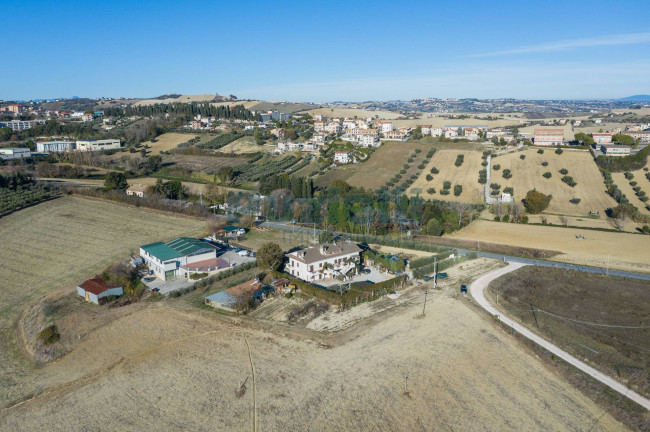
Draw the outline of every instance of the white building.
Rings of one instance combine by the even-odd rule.
[[[30,129],[35,126],[41,125],[45,125],[45,120],[25,120],[27,121],[19,120],[11,120],[13,121],[0,122],[0,128],[6,127],[10,128],[14,131],[18,131]]]
[[[383,140],[388,141],[390,140],[395,141],[401,141],[405,140],[408,136],[408,133],[402,130],[392,130],[394,131],[390,131],[384,132],[384,136]]]
[[[438,128],[432,127],[431,130],[431,136],[442,136],[443,134],[443,130],[442,128]]]
[[[77,293],[87,301],[100,305],[106,302],[108,296],[119,296],[123,295],[123,287],[110,285],[101,278],[93,278],[95,279],[86,280],[77,287]]]
[[[317,132],[319,133],[315,133],[312,137],[312,140],[316,143],[323,143],[325,142],[326,134],[325,134],[321,132]]]
[[[75,142],[69,141],[52,141],[48,142],[36,142],[36,148],[37,152],[41,153],[64,152],[69,152],[75,150]]]
[[[419,125],[416,127],[419,127],[423,136],[430,136],[431,134],[432,129],[432,125]]]
[[[347,242],[335,244],[321,244],[297,251],[291,253],[287,255],[289,261],[285,266],[285,272],[305,281],[310,282],[326,279],[331,279],[340,275],[344,276],[355,269],[357,264],[360,264],[360,254],[361,250],[355,243]]]
[[[31,152],[29,148],[0,148],[0,159],[6,160],[27,158],[31,157]]]
[[[341,125],[337,122],[330,122],[325,126],[325,130],[331,133],[340,133],[341,131]]]
[[[356,123],[354,120],[346,119],[345,119],[342,124],[343,128],[346,129],[352,129],[356,127]]]
[[[335,152],[334,158],[334,162],[336,163],[345,164],[350,162],[351,160],[351,156],[349,152],[345,152],[337,151],[339,152]]]
[[[379,124],[381,132],[384,133],[393,131],[393,124],[392,122],[384,121],[380,121]]]
[[[379,146],[380,142],[377,134],[364,133],[362,134],[357,135],[358,139],[359,145],[363,147],[375,147]]]
[[[82,140],[76,141],[76,151],[94,151],[109,150],[118,149],[122,146],[120,140],[110,139],[103,140]]]
[[[175,279],[179,277],[185,277],[191,272],[190,268],[198,268],[200,267],[211,268],[211,264],[217,262],[216,252],[216,248],[209,244],[193,238],[180,237],[167,243],[159,242],[140,246],[140,255],[150,270],[159,278],[167,281]]]
[[[325,128],[325,122],[321,120],[315,120],[314,123],[314,131],[317,132],[323,131]]]
[[[147,186],[140,184],[133,184],[126,190],[126,194],[130,196],[136,196],[142,198],[147,190]]]

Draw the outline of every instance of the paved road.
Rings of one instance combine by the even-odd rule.
[[[538,266],[539,267],[546,267],[573,270],[589,273],[623,277],[627,278],[650,281],[650,274],[607,269],[606,268],[585,266],[566,263],[535,259],[518,257],[484,252],[478,252],[478,256],[487,258],[500,259],[506,261]],[[321,230],[306,227],[294,226],[289,222],[266,222],[261,225],[269,228],[306,233],[312,235],[315,231],[316,235],[321,234]],[[451,247],[449,247],[455,249],[461,254],[465,254],[477,251]],[[340,234],[345,235],[345,233]]]
[[[525,264],[514,262],[507,266],[489,273],[480,277],[470,284],[470,292],[479,305],[489,313],[498,317],[500,321],[517,331],[524,336],[547,350],[557,356],[619,393],[627,397],[650,411],[650,400],[642,396],[605,374],[595,369],[569,354],[550,342],[534,333],[522,325],[504,315],[490,304],[483,293],[491,281],[501,276],[524,266]]]

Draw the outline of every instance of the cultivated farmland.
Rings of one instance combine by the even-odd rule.
[[[627,180],[624,173],[612,173],[612,178],[614,182],[618,187],[626,196],[630,203],[639,209],[643,214],[650,214],[650,210],[646,209],[646,205],[650,203],[650,201],[642,202],[636,194],[630,182],[636,182],[636,187],[641,187],[640,191],[644,191],[646,195],[650,194],[650,182],[646,177],[646,172],[641,169],[630,173],[635,177]]]
[[[167,151],[171,150],[175,148],[180,144],[188,141],[195,137],[195,135],[188,134],[182,133],[176,133],[170,132],[161,135],[157,137],[155,142],[148,141],[143,143],[149,146],[152,153],[154,156],[160,152]]]
[[[0,260],[3,264],[0,273],[0,361],[3,366],[0,373],[0,407],[35,390],[29,366],[18,352],[13,324],[24,308],[45,294],[64,289],[72,290],[77,283],[95,275],[116,260],[125,259],[141,244],[158,240],[170,239],[180,235],[199,235],[205,226],[202,222],[192,219],[175,217],[151,211],[146,211],[98,201],[74,197],[66,197],[34,206],[0,219],[0,236],[2,243],[0,250]]]
[[[242,154],[258,153],[259,152],[269,150],[267,149],[272,148],[275,146],[270,146],[266,147],[257,145],[253,136],[244,136],[225,146],[218,150],[223,153]]]
[[[631,271],[650,272],[648,264],[648,250],[650,250],[650,236],[636,234],[574,229],[570,228],[496,222],[483,220],[477,220],[461,230],[455,232],[449,237],[460,239],[514,246],[559,251],[563,253],[554,257],[553,260],[585,265],[614,268]],[[576,234],[582,234],[586,238],[582,239],[576,238]]]
[[[556,154],[553,148],[545,148],[543,154],[538,154],[537,148],[519,152],[509,153],[492,159],[492,165],[500,164],[500,171],[491,171],[491,183],[500,183],[502,191],[505,187],[514,187],[514,201],[520,201],[529,190],[536,189],[545,194],[551,194],[553,197],[546,212],[580,216],[588,214],[590,210],[599,211],[601,215],[605,215],[605,210],[616,205],[615,201],[607,195],[603,178],[590,153],[582,151],[564,151],[561,155]],[[563,175],[559,171],[564,168],[568,170],[568,175],[572,177],[577,184],[574,188],[561,181]],[[509,179],[505,179],[502,174],[505,169],[510,169],[513,176]],[[569,200],[577,197],[581,200],[579,204],[572,204]],[[542,175],[546,172],[551,172],[551,177],[547,179]],[[548,166],[543,166],[541,162],[547,162]],[[525,159],[521,160],[520,155],[525,155]]]
[[[436,152],[427,166],[409,190],[409,195],[415,195],[414,189],[421,189],[420,196],[429,199],[478,203],[484,202],[484,187],[477,182],[482,160],[482,154],[479,150],[459,149],[443,149]],[[446,195],[441,195],[445,181],[449,181],[451,185],[450,193]],[[455,196],[453,192],[454,185],[460,185],[464,188],[460,196]],[[464,158],[461,166],[456,166],[455,162],[459,154],[463,154]],[[427,181],[426,174],[433,175],[433,181]],[[431,168],[437,168],[438,174],[431,173]],[[430,194],[428,188],[434,188],[436,193]]]
[[[326,187],[330,185],[333,180],[344,180],[353,186],[362,187],[369,189],[377,189],[386,184],[387,181],[400,171],[411,153],[418,148],[422,150],[422,155],[432,146],[422,142],[410,142],[385,142],[370,156],[369,160],[359,164],[342,166],[330,170],[321,176],[317,177],[316,182],[317,186]]]

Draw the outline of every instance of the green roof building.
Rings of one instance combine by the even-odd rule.
[[[181,267],[182,266],[212,259],[216,259],[216,248],[209,244],[194,238],[180,237],[167,243],[157,242],[141,246],[140,249],[140,255],[143,259],[145,263],[153,273],[161,279],[166,280],[171,280],[183,274]]]

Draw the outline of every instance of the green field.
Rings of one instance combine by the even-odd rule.
[[[0,374],[0,407],[35,390],[31,378],[33,367],[19,351],[14,324],[23,310],[44,295],[61,290],[71,291],[83,280],[94,276],[115,261],[128,258],[131,252],[136,252],[139,245],[159,240],[166,240],[182,235],[192,236],[199,235],[204,229],[204,223],[198,220],[176,217],[165,214],[76,197],[65,197],[34,206],[0,219],[0,237],[2,241],[0,260],[3,264],[0,273],[0,360],[2,367]]]

